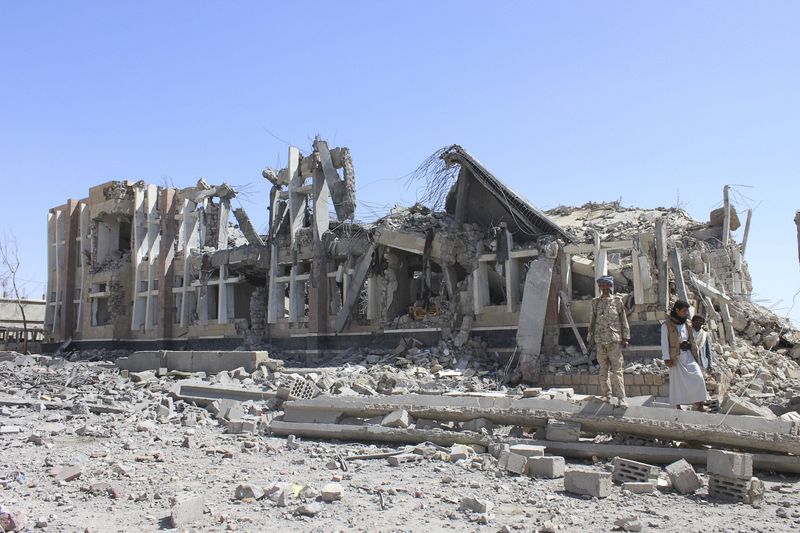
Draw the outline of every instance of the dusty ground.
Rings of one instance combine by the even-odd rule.
[[[27,406],[1,407],[0,426],[21,428],[19,432],[0,435],[0,503],[5,511],[23,511],[27,516],[27,527],[40,531],[227,531],[353,531],[376,532],[403,531],[611,531],[617,518],[637,516],[643,531],[797,531],[800,527],[800,478],[762,475],[768,490],[762,508],[708,501],[705,488],[692,496],[681,496],[667,489],[648,495],[632,495],[615,486],[611,497],[600,500],[564,493],[562,479],[537,480],[500,473],[493,458],[486,454],[455,463],[435,459],[392,467],[383,459],[348,461],[345,472],[336,457],[394,449],[357,444],[298,440],[296,450],[287,445],[287,440],[263,435],[227,435],[215,420],[203,420],[195,427],[183,427],[177,411],[164,423],[155,420],[155,412],[165,385],[136,386],[106,370],[69,391],[74,399],[82,396],[89,404],[101,399],[126,409],[126,414],[80,414],[80,409]],[[267,489],[312,486],[308,500],[292,498],[284,508],[266,497],[257,501],[237,500],[234,496],[237,486],[247,482]],[[205,495],[206,513],[197,521],[174,530],[170,524],[170,497],[190,493]],[[312,502],[324,485],[336,480],[344,489],[341,501],[319,504],[322,510],[313,517],[300,517],[293,512],[302,504]],[[463,496],[473,496],[496,504],[488,516],[458,510]],[[0,400],[30,398],[37,387],[29,384],[10,391],[7,383]],[[57,481],[50,473],[69,465],[80,465],[80,477],[71,481]],[[119,499],[83,490],[94,482],[110,482],[119,493]],[[68,366],[58,371],[74,377],[84,375]],[[606,469],[606,463],[598,463],[593,468]],[[181,446],[189,435],[190,448]]]

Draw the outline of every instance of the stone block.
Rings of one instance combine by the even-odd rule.
[[[506,470],[513,473],[517,474],[522,475],[526,473],[527,465],[527,457],[513,452],[508,455],[506,462]]]
[[[709,450],[707,456],[707,473],[729,478],[745,479],[748,480],[753,477],[753,461],[752,455],[743,453],[738,453],[719,450]]]
[[[408,428],[410,424],[410,417],[407,411],[403,409],[398,409],[386,415],[381,422],[381,426],[387,427]]]
[[[684,458],[665,467],[673,488],[678,492],[682,494],[691,494],[703,486],[702,481],[696,473],[691,465]]]
[[[337,483],[327,483],[323,488],[321,492],[321,499],[326,502],[331,502],[336,501],[342,499],[343,489],[341,485]]]
[[[618,457],[615,457],[613,461],[613,480],[618,483],[631,482],[651,482],[658,479],[660,471],[659,467]]]
[[[565,459],[560,456],[546,456],[544,457],[529,457],[527,461],[527,472],[530,477],[555,478],[559,478],[564,477],[565,469]]]
[[[198,520],[202,519],[205,506],[205,499],[203,495],[187,495],[179,497],[172,498],[170,519],[171,525],[175,528],[182,527]]]
[[[546,440],[560,442],[576,442],[579,440],[581,432],[581,427],[578,423],[549,419],[546,424],[545,435]]]
[[[584,470],[570,470],[565,472],[564,477],[564,487],[566,491],[576,494],[602,498],[608,497],[611,493],[612,485],[612,477],[610,473]]]
[[[626,490],[632,493],[637,494],[647,494],[655,492],[656,488],[656,484],[649,482],[629,482],[631,481],[622,483],[622,490]]]
[[[513,453],[527,457],[540,457],[544,456],[545,448],[544,446],[540,446],[521,444],[517,444],[510,446],[509,451]]]

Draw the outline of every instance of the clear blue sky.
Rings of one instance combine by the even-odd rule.
[[[210,181],[252,186],[243,204],[258,225],[266,223],[267,183],[259,176],[263,166],[286,163],[286,145],[265,131],[306,149],[315,133],[351,148],[355,160],[361,219],[369,220],[395,203],[413,203],[417,194],[400,179],[434,150],[451,143],[461,143],[502,179],[541,208],[622,198],[623,204],[646,207],[682,205],[698,220],[719,204],[724,183],[750,185],[734,197],[741,208],[755,207],[748,256],[758,299],[768,300],[785,314],[800,283],[793,212],[800,207],[800,31],[800,4],[792,2],[285,2],[6,2],[0,7],[0,179],[3,201],[0,228],[16,233],[30,294],[41,295],[46,277],[46,212],[68,198],[83,198],[91,185],[117,178],[189,186],[203,175]],[[800,297],[791,315],[800,320]]]

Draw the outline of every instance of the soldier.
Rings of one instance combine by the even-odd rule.
[[[628,346],[630,338],[630,331],[624,306],[621,298],[611,293],[614,281],[612,276],[603,276],[596,281],[601,295],[593,299],[591,317],[587,337],[587,343],[596,347],[598,363],[600,367],[599,381],[601,394],[607,402],[611,402],[611,392],[616,397],[620,406],[627,406],[623,377],[624,362],[622,349]],[[609,365],[612,369],[609,376]]]

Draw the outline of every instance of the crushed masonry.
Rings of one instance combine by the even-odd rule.
[[[436,151],[410,178],[423,186],[420,204],[396,208],[372,223],[357,222],[354,160],[349,150],[316,138],[307,154],[291,146],[286,168],[262,170],[271,187],[267,229],[261,232],[243,208],[231,205],[240,193],[233,186],[204,181],[183,189],[117,180],[91,188],[87,198],[52,208],[48,215],[49,276],[42,355],[0,351],[0,444],[6,464],[0,471],[2,529],[65,529],[112,511],[141,531],[168,528],[238,530],[284,530],[356,527],[353,516],[380,529],[441,530],[490,525],[501,531],[693,529],[688,517],[700,515],[725,529],[764,528],[763,508],[777,506],[773,520],[796,530],[800,500],[800,333],[785,320],[752,301],[753,286],[744,256],[747,242],[737,243],[730,232],[745,220],[726,202],[701,223],[677,208],[639,209],[611,202],[541,211],[506,186],[458,144]],[[669,406],[669,370],[661,360],[659,329],[668,306],[681,297],[706,318],[714,359],[705,373],[708,412],[687,411]],[[584,341],[598,276],[612,277],[631,326],[631,344],[624,352],[627,405],[601,399],[597,356]],[[631,515],[657,497],[671,514]]]

